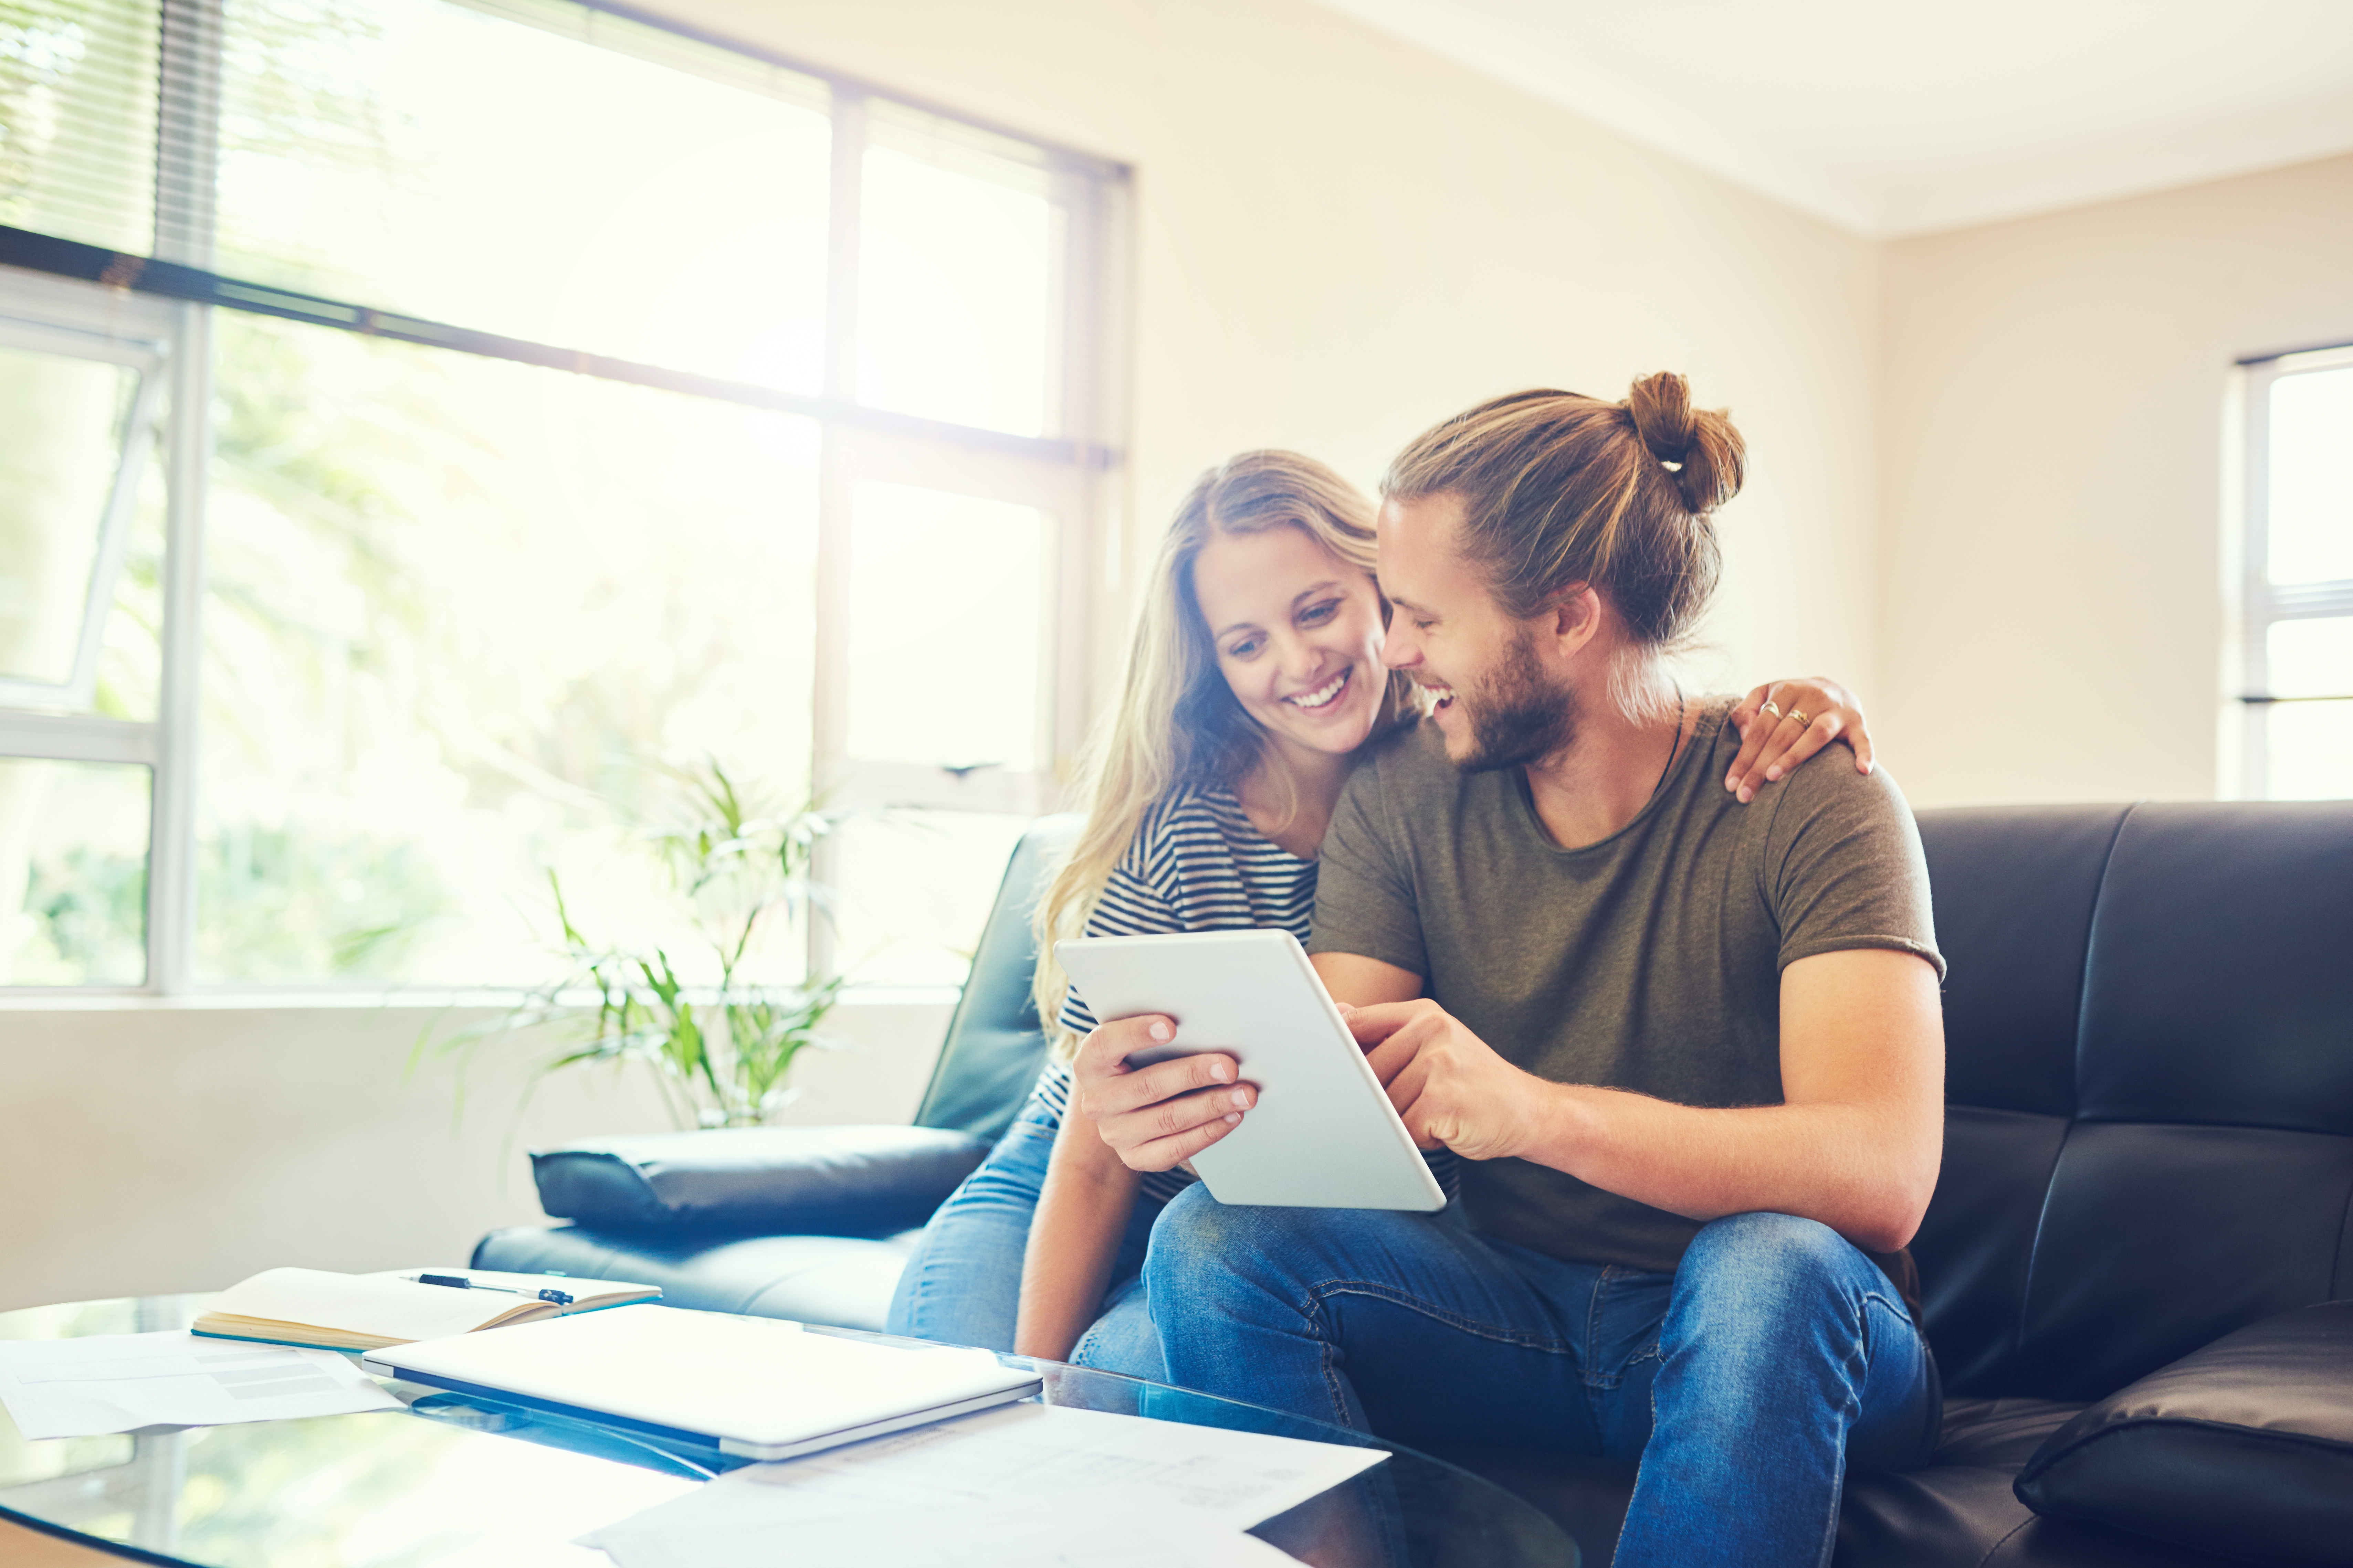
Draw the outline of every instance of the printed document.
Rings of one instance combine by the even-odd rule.
[[[210,1426],[403,1408],[399,1403],[344,1357],[334,1352],[212,1340],[180,1331],[47,1341],[0,1341],[0,1395],[23,1438],[38,1439],[121,1433],[154,1425]]]
[[[719,1568],[771,1562],[781,1530],[794,1542],[796,1563],[832,1562],[811,1552],[818,1522],[867,1548],[839,1562],[886,1563],[877,1542],[904,1538],[913,1561],[994,1568],[998,1546],[1027,1541],[1030,1561],[1055,1561],[1045,1549],[1062,1551],[1070,1563],[1189,1568],[1195,1563],[1283,1560],[1241,1531],[1339,1485],[1387,1458],[1387,1452],[1067,1407],[1024,1403],[797,1459],[750,1466],[584,1539],[626,1568]],[[979,1522],[1009,1510],[1023,1526],[980,1530]],[[1135,1521],[1150,1517],[1166,1523],[1146,1542]],[[1108,1513],[1092,1505],[1104,1497],[1120,1500]]]
[[[770,1538],[762,1552],[740,1536],[690,1531],[631,1541],[620,1561],[630,1568],[700,1568],[735,1562],[789,1563],[796,1568],[1296,1568],[1296,1560],[1271,1544],[1240,1531],[1165,1512],[1165,1500],[1146,1493],[1115,1491],[1081,1496],[1022,1496],[987,1502],[833,1515],[791,1523],[788,1535]]]

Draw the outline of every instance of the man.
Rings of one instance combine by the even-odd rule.
[[[1746,809],[1720,783],[1739,745],[1725,700],[1686,700],[1664,675],[1662,656],[1704,609],[1717,565],[1711,513],[1737,489],[1744,450],[1728,419],[1691,410],[1681,377],[1653,376],[1620,405],[1552,392],[1496,400],[1431,430],[1399,457],[1384,485],[1378,577],[1394,611],[1384,659],[1414,674],[1436,706],[1357,769],[1325,837],[1313,946],[1316,964],[1416,1139],[1466,1156],[1460,1215],[1221,1207],[1197,1187],[1172,1203],[1155,1229],[1145,1278],[1173,1382],[1413,1440],[1518,1443],[1641,1461],[1619,1563],[1826,1563],[1845,1468],[1923,1462],[1940,1419],[1936,1373],[1907,1300],[1909,1242],[1934,1187],[1941,1143],[1942,1036],[1925,868],[1907,809],[1885,775],[1803,767]],[[1229,1131],[1234,1062],[1208,1055],[1128,1073],[1124,1058],[1168,1026],[1146,1017],[1104,1026],[1079,1058],[1080,1101],[1129,1163],[1172,1164]]]

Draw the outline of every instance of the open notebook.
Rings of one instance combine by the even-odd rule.
[[[659,1299],[659,1287],[626,1282],[458,1268],[401,1269],[361,1276],[285,1267],[259,1273],[223,1292],[192,1325],[193,1333],[337,1350],[368,1350]],[[470,1288],[419,1282],[419,1277],[468,1280]]]

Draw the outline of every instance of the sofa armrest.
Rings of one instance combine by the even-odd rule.
[[[924,1128],[854,1125],[708,1131],[593,1138],[531,1154],[543,1210],[588,1227],[645,1233],[882,1235],[921,1224],[987,1154],[988,1144],[966,1133]]]

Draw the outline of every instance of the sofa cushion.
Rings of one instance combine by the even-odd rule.
[[[2103,879],[2128,808],[2112,805],[1945,809],[1920,814],[1918,827],[1933,888],[1937,943],[1952,963],[1944,988],[1948,1100],[1951,1103],[2062,1119],[2075,1114],[2074,1053],[2081,1020],[2084,966]]]
[[[1911,1247],[1921,1276],[1922,1317],[1948,1398],[2040,1393],[2016,1377],[2021,1312],[2052,1173],[2070,1127],[2062,1117],[1953,1104],[1947,1110],[1942,1169],[1934,1198]]]
[[[1923,1320],[1951,1394],[2098,1400],[2232,1331],[2302,1305],[2353,1295],[2353,968],[2337,961],[2353,917],[2353,802],[2208,804],[1924,812],[1919,825],[1936,897],[1939,943],[1952,963],[1946,996],[1948,1117],[1944,1173],[1913,1249],[1923,1277]]]
[[[1909,1471],[1852,1474],[1846,1479],[1833,1560],[1834,1568],[2234,1568],[2229,1561],[2206,1552],[2163,1545],[2099,1525],[2039,1518],[2018,1500],[2011,1486],[2019,1468],[2042,1443],[2084,1407],[2078,1404],[2024,1398],[1960,1398],[1946,1400],[1939,1444],[1930,1466]],[[1636,1474],[1633,1465],[1505,1447],[1440,1447],[1431,1451],[1534,1502],[1577,1537],[1585,1568],[1609,1568]]]
[[[2353,1196],[2353,1138],[2271,1128],[2084,1121],[2073,1123],[2055,1163],[2024,1289],[2020,1344],[2003,1385],[1985,1391],[2090,1401],[2101,1399],[2232,1332],[2293,1309],[2342,1296],[2337,1259]]]
[[[664,1305],[773,1317],[807,1323],[881,1331],[893,1289],[920,1231],[885,1237],[781,1236],[722,1239],[600,1232],[569,1225],[518,1227],[493,1232],[477,1244],[471,1268],[634,1281],[661,1286]]]
[[[573,1219],[597,1230],[715,1234],[784,1233],[876,1236],[920,1225],[985,1156],[988,1145],[964,1131],[888,1126],[820,1126],[630,1135],[592,1139],[531,1154],[542,1207],[551,1217]]]
[[[2085,1409],[2042,1444],[2018,1478],[2017,1495],[2042,1515],[2104,1523],[2168,1542],[2280,1565],[2343,1564],[2353,1536],[2353,1300],[2301,1308],[2235,1331]]]
[[[2077,1116],[2094,1121],[2184,1123],[2268,1128],[2353,1138],[2353,964],[2345,962],[2353,924],[2353,801],[2146,805],[2136,806],[2117,837],[2085,963],[2082,1030],[2076,1056]]]

